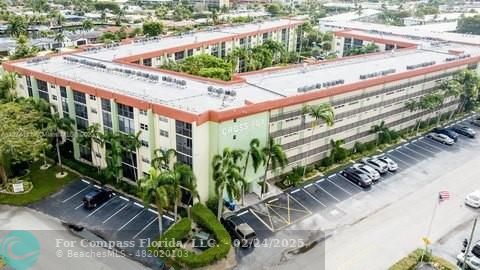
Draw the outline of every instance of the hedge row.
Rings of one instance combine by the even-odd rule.
[[[207,266],[218,260],[225,258],[230,250],[231,246],[231,239],[228,233],[212,212],[205,206],[197,202],[192,208],[192,218],[197,224],[213,234],[217,242],[216,245],[208,249],[201,253],[196,253],[185,250],[180,247],[161,247],[162,250],[168,250],[173,251],[172,255],[169,259],[174,261],[176,263],[188,268],[195,268]],[[187,218],[183,218],[167,230],[160,240],[169,242],[176,241],[180,241],[191,231],[191,220]],[[180,254],[177,256],[173,254]],[[165,254],[169,254],[167,251]]]
[[[417,265],[420,261],[423,254],[424,256],[423,261],[432,263],[436,266],[438,270],[453,270],[457,269],[456,266],[445,260],[441,258],[434,256],[428,251],[425,255],[423,249],[417,249],[409,254],[408,256],[402,259],[389,268],[389,270],[414,270]]]

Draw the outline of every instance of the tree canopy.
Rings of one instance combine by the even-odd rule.
[[[476,15],[474,16],[461,18],[458,22],[457,27],[457,31],[461,33],[468,33],[478,35],[480,35],[480,15]]]
[[[144,23],[143,24],[143,33],[148,36],[157,36],[163,33],[164,27],[162,23],[157,21],[148,21]]]

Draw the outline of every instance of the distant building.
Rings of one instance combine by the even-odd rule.
[[[421,25],[435,23],[450,22],[454,22],[458,20],[464,16],[467,17],[472,16],[477,14],[475,13],[443,13],[439,14],[431,15],[426,15],[420,18],[421,17],[407,17],[403,19],[404,26]]]
[[[230,5],[230,0],[191,0],[191,2],[195,7],[199,7],[205,9],[212,8],[216,8],[229,7]]]
[[[64,40],[65,47],[72,47],[99,43],[102,32],[93,30],[91,31],[83,31],[74,33],[66,34],[65,37],[65,42]]]

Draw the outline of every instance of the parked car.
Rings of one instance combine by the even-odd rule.
[[[443,134],[447,136],[452,139],[453,139],[454,142],[457,142],[458,138],[458,134],[451,128],[434,128],[432,131],[432,132],[440,134]]]
[[[349,167],[342,171],[340,174],[346,178],[350,181],[356,184],[361,187],[366,188],[370,187],[372,184],[372,180],[370,176],[357,169],[353,167]]]
[[[466,262],[465,259],[465,254],[463,253],[459,253],[457,256],[457,265],[462,268],[464,261],[465,261],[467,267],[467,268],[464,269],[477,270],[479,270],[480,268],[480,258],[477,257],[471,254],[468,254],[467,257]]]
[[[480,127],[480,117],[478,117],[476,118],[469,122],[472,123],[470,124]]]
[[[479,208],[480,206],[480,190],[477,190],[467,195],[465,199],[465,204],[472,207],[477,208]]]
[[[365,173],[370,176],[370,177],[374,182],[378,182],[380,178],[380,176],[379,172],[375,170],[375,169],[368,165],[357,163],[356,163],[351,166]]]
[[[389,157],[385,155],[378,155],[380,156],[375,156],[373,157],[378,159],[378,160],[383,162],[387,164],[389,172],[395,172],[398,168],[398,164],[393,160]]]
[[[427,138],[430,138],[438,142],[449,145],[453,145],[454,144],[454,140],[447,136],[448,135],[432,132],[426,135]]]
[[[480,241],[477,241],[473,246],[471,250],[471,253],[476,256],[476,257],[480,259]]]
[[[97,189],[86,194],[82,200],[85,208],[91,209],[96,207],[104,203],[114,196],[113,195],[112,191],[105,189]]]
[[[476,134],[476,132],[471,128],[467,126],[463,126],[457,125],[453,127],[452,130],[459,134],[466,136],[470,138],[475,138]]]
[[[372,157],[370,158],[364,158],[362,159],[362,163],[370,166],[376,170],[381,174],[383,174],[387,172],[388,170],[388,165],[385,163],[376,158]]]
[[[232,212],[222,215],[221,222],[232,237],[232,238],[240,241],[240,247],[245,248],[251,247],[257,237],[256,233],[250,225],[243,221],[243,219]]]

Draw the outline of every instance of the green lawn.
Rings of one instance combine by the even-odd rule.
[[[64,179],[57,179],[55,175],[59,170],[58,166],[53,167],[45,171],[40,170],[39,167],[43,163],[39,162],[33,164],[30,169],[30,174],[24,179],[32,182],[34,187],[33,190],[26,194],[16,195],[0,194],[0,204],[6,204],[20,206],[24,206],[38,201],[60,190],[63,186],[67,184],[80,176],[70,171]]]

